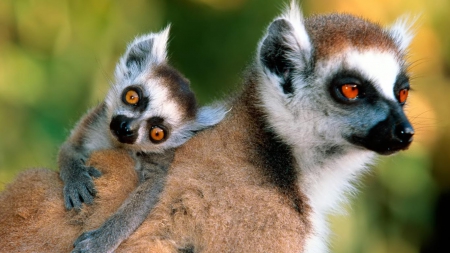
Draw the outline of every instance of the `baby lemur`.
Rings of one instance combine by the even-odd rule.
[[[115,82],[107,94],[105,101],[87,113],[76,126],[67,141],[62,145],[59,155],[60,176],[64,183],[64,195],[66,209],[80,209],[83,202],[88,204],[93,202],[96,192],[92,177],[102,176],[98,170],[85,164],[92,152],[100,149],[121,148],[129,151],[135,160],[140,184],[114,215],[107,220],[99,229],[83,234],[75,244],[75,251],[88,249],[93,252],[109,252],[115,248],[137,228],[150,212],[163,188],[168,169],[174,155],[174,149],[184,143],[198,131],[217,124],[226,114],[220,106],[203,107],[198,109],[194,93],[190,90],[188,81],[176,70],[166,64],[166,47],[169,31],[169,27],[159,33],[145,35],[137,38],[130,44],[118,63],[115,72]],[[109,244],[97,243],[100,237]]]

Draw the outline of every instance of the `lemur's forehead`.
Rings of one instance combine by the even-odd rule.
[[[359,73],[373,84],[377,90],[387,98],[394,100],[396,100],[394,92],[394,87],[398,78],[402,72],[403,68],[396,55],[387,51],[371,50],[364,51],[354,50],[348,50],[344,55],[344,63],[345,68]]]
[[[159,117],[163,118],[168,123],[172,125],[178,124],[184,117],[185,112],[181,106],[171,97],[168,89],[163,85],[163,81],[159,79],[152,79],[154,80],[148,81],[149,85],[145,86],[148,88],[147,93],[149,100],[148,105],[144,113],[144,118]]]
[[[315,54],[316,59],[327,58],[345,50],[348,48],[354,48],[362,50],[369,48],[375,48],[381,51],[389,51],[399,53],[397,46],[394,40],[387,31],[377,24],[355,16],[346,14],[331,14],[327,15],[319,15],[310,17],[305,20],[305,26],[314,46]]]
[[[194,119],[196,114],[197,108],[197,104],[195,96],[193,92],[191,91],[189,82],[184,76],[171,66],[167,65],[158,65],[154,70],[151,75],[151,77],[156,77],[160,82],[162,86],[166,89],[168,93],[168,97],[174,101],[179,105],[180,110],[183,110],[184,118],[189,119]]]
[[[327,82],[328,78],[338,75],[351,75],[348,77],[355,77],[359,79],[364,83],[369,83],[383,96],[388,99],[396,101],[396,97],[394,91],[396,85],[404,81],[404,77],[409,75],[406,71],[405,64],[392,52],[375,49],[362,50],[350,48],[328,59],[324,59],[316,61],[316,76],[324,78],[319,80],[322,82]]]

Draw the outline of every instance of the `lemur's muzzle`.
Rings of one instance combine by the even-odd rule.
[[[122,115],[118,115],[113,117],[110,124],[110,129],[112,133],[120,142],[128,144],[132,144],[136,141],[137,137],[137,132],[132,129],[131,124],[134,119],[126,117],[127,116]]]
[[[386,155],[394,153],[398,151],[407,149],[413,140],[414,130],[411,124],[401,109],[391,109],[391,111],[386,119],[378,123],[372,128],[369,131],[366,137],[362,138],[355,138],[354,141],[367,148],[380,154]]]

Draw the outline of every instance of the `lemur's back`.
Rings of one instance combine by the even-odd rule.
[[[281,191],[274,184],[273,179],[263,171],[258,156],[257,138],[263,137],[256,132],[246,131],[254,128],[260,119],[253,117],[260,113],[241,99],[233,108],[225,119],[215,127],[199,133],[177,150],[164,191],[159,203],[149,218],[119,249],[125,252],[131,248],[135,241],[147,241],[151,250],[158,244],[153,241],[155,235],[178,242],[174,249],[187,249],[205,252],[300,252],[304,241],[303,237],[299,236],[299,231],[308,232],[308,224],[306,220],[307,209],[298,209],[294,200]]]

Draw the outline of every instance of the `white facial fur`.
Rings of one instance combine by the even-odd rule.
[[[372,81],[381,94],[384,94],[386,98],[396,101],[396,98],[394,94],[394,86],[397,78],[400,73],[401,67],[395,55],[391,52],[372,50],[366,51],[350,50],[345,53],[345,62],[350,68],[356,70],[367,78]]]

